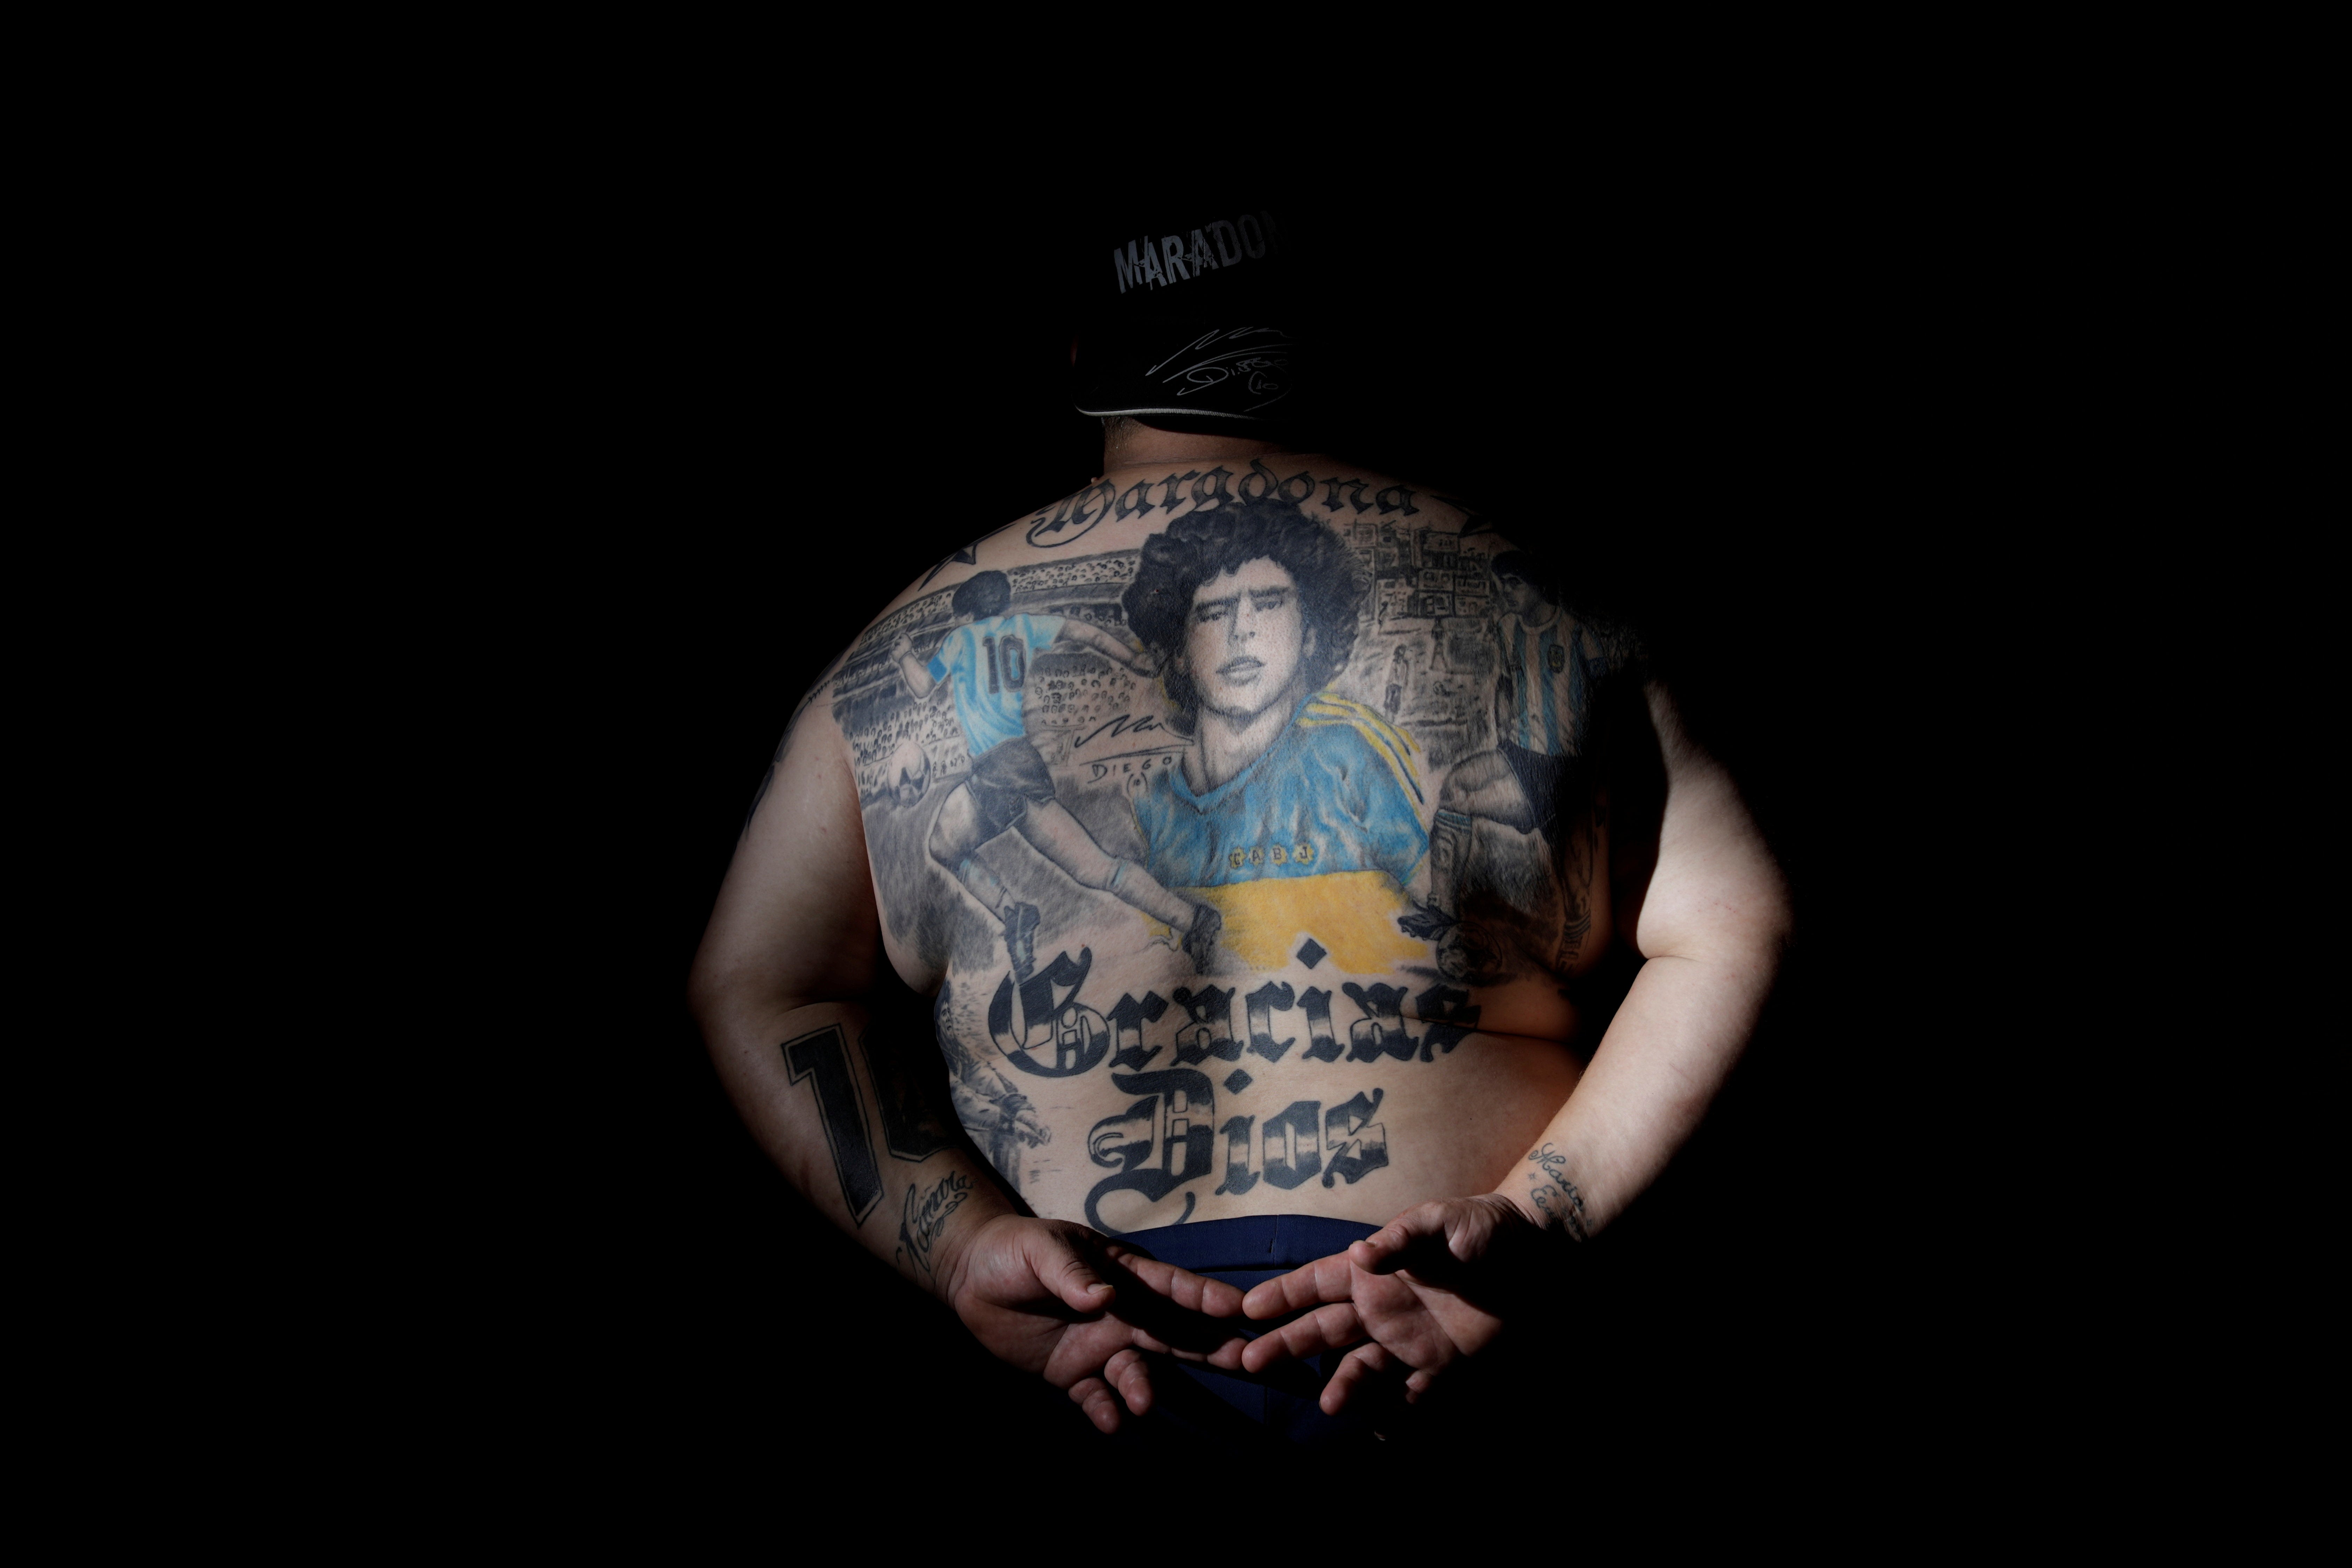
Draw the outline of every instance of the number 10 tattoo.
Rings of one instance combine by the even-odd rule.
[[[883,1196],[884,1184],[846,1037],[839,1026],[830,1026],[781,1045],[793,1084],[810,1080],[847,1211],[854,1225],[862,1225]],[[861,1037],[858,1051],[874,1082],[885,1142],[895,1159],[918,1163],[951,1144],[951,1140],[921,1102],[919,1090],[907,1075],[876,1058]]]

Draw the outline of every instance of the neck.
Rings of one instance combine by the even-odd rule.
[[[1216,788],[1238,774],[1278,739],[1307,692],[1304,673],[1292,679],[1276,701],[1246,719],[1202,709],[1198,718],[1195,746],[1186,754],[1183,764],[1190,783],[1197,794]]]
[[[1106,423],[1103,462],[1105,474],[1123,468],[1252,458],[1288,450],[1284,442],[1216,431],[1192,432],[1161,429],[1144,424],[1130,416],[1119,416]]]

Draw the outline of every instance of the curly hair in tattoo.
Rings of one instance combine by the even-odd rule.
[[[1195,593],[1203,584],[1260,558],[1274,562],[1291,576],[1312,642],[1303,658],[1308,689],[1320,689],[1346,665],[1355,640],[1364,585],[1355,557],[1336,535],[1286,501],[1265,500],[1234,502],[1175,520],[1165,531],[1145,539],[1137,574],[1120,599],[1128,626],[1142,642],[1167,660],[1160,679],[1174,709],[1171,728],[1189,736],[1195,727],[1200,701],[1192,682],[1174,657],[1183,647]]]

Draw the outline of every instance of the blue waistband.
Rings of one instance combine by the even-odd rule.
[[[1195,1272],[1265,1271],[1267,1278],[1342,1251],[1354,1241],[1372,1234],[1379,1226],[1360,1222],[1299,1215],[1276,1215],[1231,1218],[1159,1227],[1128,1234],[1119,1239],[1161,1260]]]
[[[1186,1438],[1229,1445],[1267,1440],[1315,1447],[1371,1441],[1371,1429],[1352,1411],[1339,1418],[1324,1415],[1317,1405],[1319,1391],[1341,1356],[1336,1351],[1318,1357],[1311,1363],[1278,1363],[1262,1376],[1221,1373],[1181,1360],[1171,1363],[1183,1378],[1160,1380],[1159,1403],[1149,1424],[1184,1434]],[[1334,1255],[1379,1228],[1371,1224],[1310,1215],[1276,1215],[1189,1223],[1130,1233],[1118,1238],[1159,1259],[1228,1283],[1244,1290],[1320,1258]],[[1253,1339],[1278,1321],[1234,1325]]]

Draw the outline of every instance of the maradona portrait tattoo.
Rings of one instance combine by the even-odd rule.
[[[1580,1242],[1589,1239],[1583,1196],[1565,1173],[1566,1158],[1555,1152],[1552,1144],[1548,1142],[1527,1157],[1538,1168],[1529,1173],[1532,1203],[1545,1217],[1543,1228],[1549,1232],[1564,1233],[1569,1239]]]

